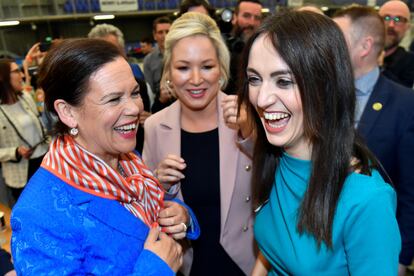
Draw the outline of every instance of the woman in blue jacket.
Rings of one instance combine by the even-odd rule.
[[[49,52],[40,70],[40,86],[44,89],[46,107],[60,117],[55,127],[56,136],[53,140],[40,168],[33,177],[12,212],[12,251],[16,271],[20,275],[41,275],[45,274],[62,275],[173,275],[182,263],[181,246],[173,239],[196,238],[198,230],[195,218],[190,219],[188,208],[179,203],[165,200],[163,188],[134,151],[139,117],[143,107],[137,83],[127,62],[118,49],[106,41],[91,39],[66,40]]]

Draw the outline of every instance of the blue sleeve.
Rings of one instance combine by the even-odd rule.
[[[163,276],[176,275],[167,264],[160,258],[155,254],[148,250],[144,249],[141,253],[137,262],[135,266],[133,275],[140,276]]]
[[[57,218],[48,216],[39,212],[31,212],[29,208],[20,208],[17,210],[13,210],[12,220],[11,218],[12,235],[11,246],[15,269],[18,275],[83,275],[86,273],[82,268],[82,261],[83,255],[79,245],[82,244],[83,237],[77,235],[75,231],[70,230],[67,226],[60,226],[55,223]],[[59,228],[66,228],[63,230],[59,232]]]
[[[375,190],[369,194],[369,198],[365,198],[355,206],[352,207],[349,215],[344,226],[344,244],[350,275],[374,275],[383,276],[397,275],[398,271],[398,258],[401,246],[401,241],[398,226],[395,215],[396,198],[395,193],[390,186],[385,186]]]
[[[187,235],[186,237],[191,240],[196,240],[200,236],[201,230],[196,217],[194,213],[191,208],[182,201],[176,198],[170,200],[178,203],[183,206],[188,210],[190,217],[190,225],[188,230],[187,231]]]

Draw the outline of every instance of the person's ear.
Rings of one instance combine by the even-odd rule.
[[[367,56],[373,51],[374,45],[374,38],[372,36],[368,36],[366,37],[365,37],[362,43],[361,52],[361,57],[363,57]]]
[[[78,124],[76,116],[76,112],[75,108],[62,99],[59,99],[54,102],[54,107],[57,113],[59,118],[64,124],[70,128],[73,128],[78,126]]]

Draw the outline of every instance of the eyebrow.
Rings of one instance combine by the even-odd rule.
[[[183,60],[177,60],[173,62],[176,63],[181,62],[187,64],[191,63],[191,61]],[[202,60],[201,63],[212,62],[216,62],[216,60],[214,59],[205,59],[207,60]]]
[[[273,72],[269,75],[272,77],[275,77],[281,75],[292,75],[292,72],[289,70],[278,70]],[[255,69],[251,68],[247,68],[248,73],[249,72],[253,72],[252,73],[260,75]]]
[[[125,93],[121,91],[117,91],[119,92],[111,92],[111,93],[104,96],[100,99],[101,102],[105,102],[107,98],[109,98],[115,96],[121,96]],[[137,83],[136,87],[135,85],[134,87],[131,91],[133,92],[140,88],[139,84]]]

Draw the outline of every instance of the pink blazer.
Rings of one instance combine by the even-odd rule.
[[[224,122],[223,111],[220,104],[225,94],[219,91],[218,98],[218,119],[220,158],[220,182],[221,224],[220,243],[229,255],[246,274],[250,275],[253,268],[256,256],[255,252],[256,248],[253,235],[253,226],[254,214],[251,199],[251,168],[252,164],[251,155],[252,150],[251,141],[247,140],[237,143],[238,136],[236,131],[227,127]],[[156,113],[148,118],[145,123],[145,139],[143,151],[143,160],[150,169],[154,170],[159,162],[163,160],[168,154],[174,154],[181,157],[181,131],[180,120],[181,106],[178,100],[170,106]],[[178,197],[182,198],[181,192],[179,192]]]

